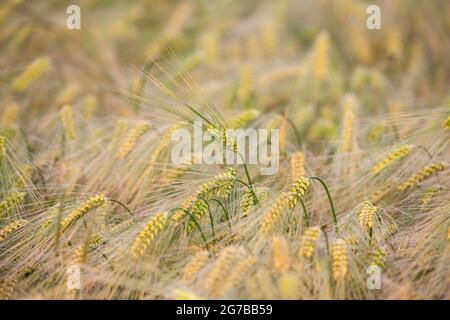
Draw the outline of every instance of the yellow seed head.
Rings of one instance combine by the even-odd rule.
[[[205,264],[207,261],[209,256],[208,252],[203,250],[204,251],[197,252],[187,265],[184,267],[182,277],[182,281],[186,284],[188,284],[192,282],[199,271]]]
[[[149,221],[145,227],[134,240],[131,250],[132,255],[136,258],[144,256],[153,240],[163,229],[166,223],[167,217],[167,212],[159,212],[152,218]]]
[[[285,238],[277,237],[272,238],[272,253],[273,263],[275,271],[282,273],[287,272],[290,266],[289,248],[288,243]]]
[[[61,109],[60,114],[61,119],[66,135],[68,139],[72,140],[76,138],[76,133],[75,118],[73,110],[71,106],[70,105],[66,105]]]
[[[254,79],[255,77],[253,68],[248,65],[245,65],[241,67],[240,72],[240,78],[239,83],[238,94],[240,101],[245,101],[250,97],[254,90]]]
[[[305,176],[305,167],[304,169],[305,161],[305,157],[303,152],[299,151],[297,151],[292,155],[291,162],[291,172],[292,176],[295,180],[297,179]]]
[[[291,300],[298,299],[300,281],[299,283],[299,276],[295,274],[291,273],[283,273],[279,279],[278,284],[279,289],[281,297],[284,300]]]
[[[120,159],[125,159],[129,153],[130,153],[134,146],[142,135],[143,135],[150,129],[150,125],[147,123],[138,123],[127,135],[124,142],[121,146],[118,152],[117,157],[120,161]]]
[[[442,163],[438,162],[425,167],[420,170],[411,177],[405,182],[398,187],[399,192],[400,191],[405,191],[414,187],[415,187],[420,184],[420,183],[434,174],[440,171],[444,170],[444,166]]]
[[[315,40],[313,48],[313,61],[312,65],[313,65],[314,76],[316,80],[320,82],[327,76],[328,72],[328,57],[330,44],[329,35],[325,32],[321,32]]]
[[[332,257],[332,271],[333,277],[336,281],[343,280],[347,274],[348,268],[347,245],[345,241],[341,239],[337,239],[334,244],[333,242],[331,249]]]
[[[200,187],[198,191],[199,196],[203,197],[207,200],[213,198],[220,198],[224,199],[228,197],[232,191],[236,175],[236,171],[234,168],[226,167],[224,172],[217,175],[202,185]]]
[[[213,295],[218,297],[222,297],[228,292],[240,284],[244,277],[246,275],[256,262],[256,260],[253,256],[249,256],[241,259],[237,263],[227,279],[223,282],[222,286],[218,286],[216,291]]]
[[[248,109],[250,110],[245,110],[238,114],[233,120],[230,124],[230,127],[236,129],[242,128],[243,129],[245,128],[260,115],[259,111],[255,109]]]
[[[443,126],[444,124],[444,128],[447,130],[450,130],[450,116],[448,116],[445,120]]]
[[[78,94],[80,90],[79,84],[75,83],[70,83],[59,93],[56,99],[56,104],[58,107],[61,106],[72,103],[74,99]]]
[[[395,150],[389,154],[381,161],[374,166],[372,170],[375,174],[380,172],[393,163],[393,162],[402,160],[404,158],[410,153],[410,147],[405,145],[404,145]]]
[[[83,217],[92,210],[101,206],[105,203],[106,199],[101,193],[92,197],[78,207],[74,210],[65,218],[61,222],[61,231],[63,232],[79,219]]]
[[[213,267],[207,276],[204,285],[206,290],[214,294],[214,291],[218,290],[217,287],[220,287],[222,279],[227,275],[229,270],[233,264],[234,259],[239,252],[238,248],[235,246],[230,246],[223,249],[222,250]]]
[[[25,193],[19,192],[12,192],[2,201],[0,203],[0,217],[2,217],[6,215],[8,215],[16,208],[17,208],[24,199]]]
[[[306,229],[300,240],[300,244],[299,251],[298,253],[300,257],[311,258],[314,253],[318,239],[320,234],[320,229],[318,226],[314,226]]]
[[[5,110],[2,115],[1,122],[2,124],[6,126],[10,126],[14,124],[15,123],[20,109],[19,105],[15,102],[11,102],[6,105]]]
[[[174,300],[204,300],[206,299],[190,291],[179,289],[174,289],[172,292],[172,296]]]
[[[294,183],[291,187],[290,192],[288,205],[291,210],[295,207],[299,200],[299,198],[303,197],[306,193],[309,187],[309,181],[307,178],[303,177],[299,177]]]
[[[28,221],[23,219],[17,219],[19,220],[15,220],[9,224],[4,227],[0,229],[0,241],[2,241],[11,234],[22,227],[28,223]]]
[[[108,146],[108,150],[112,151],[114,147],[116,147],[125,134],[128,128],[128,122],[124,120],[120,119],[116,121],[116,122],[111,140]]]
[[[49,68],[50,64],[50,59],[44,56],[36,59],[13,81],[12,86],[13,90],[17,92],[23,91],[33,82],[38,78],[44,74]]]
[[[289,198],[289,193],[283,193],[279,195],[273,204],[270,208],[264,215],[261,222],[260,226],[260,230],[263,236],[267,236],[271,232],[273,228],[279,220],[283,212],[286,208]]]
[[[83,103],[83,115],[86,120],[90,120],[92,117],[98,105],[98,103],[97,99],[95,95],[89,95],[85,97]]]
[[[374,217],[377,211],[377,207],[372,204],[371,202],[367,201],[365,201],[362,206],[358,216],[358,221],[360,225],[364,230],[369,231],[373,226]]]
[[[6,156],[7,150],[7,141],[5,137],[0,135],[0,160]]]

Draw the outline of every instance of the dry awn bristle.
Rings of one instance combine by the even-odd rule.
[[[207,251],[201,251],[197,253],[196,253],[189,263],[184,267],[182,277],[182,281],[187,284],[188,284],[192,282],[199,271],[205,264],[207,262],[208,258],[209,255]]]
[[[343,280],[347,274],[348,268],[347,245],[345,241],[341,239],[337,239],[333,244],[331,248],[332,260],[332,270],[333,278],[337,281]]]
[[[288,270],[290,266],[289,247],[288,243],[285,238],[278,237],[274,237],[272,240],[272,253],[274,269],[278,272],[282,273],[288,271]]]
[[[23,91],[34,81],[42,75],[49,69],[50,63],[50,59],[47,57],[40,57],[35,60],[15,79],[12,84],[13,90],[19,92]]]
[[[372,204],[371,202],[367,201],[366,200],[363,204],[358,216],[358,221],[361,227],[362,228],[368,231],[369,230],[373,227],[373,223],[374,217],[377,211],[377,207]]]
[[[19,220],[15,220],[1,229],[0,230],[0,241],[2,241],[11,234],[22,227],[26,224],[28,223],[28,221],[23,219],[17,219]]]
[[[0,202],[0,217],[2,217],[6,215],[9,215],[16,207],[20,205],[20,204],[24,199],[25,193],[17,192],[11,192],[6,199]]]
[[[304,177],[299,177],[294,183],[291,187],[290,192],[288,205],[290,209],[293,209],[297,204],[299,200],[299,198],[302,198],[306,193],[309,187],[309,181],[308,179]]]
[[[75,118],[73,110],[71,106],[67,105],[61,109],[60,114],[61,119],[66,135],[68,139],[72,140],[76,138],[76,133]]]
[[[106,200],[104,196],[100,194],[94,196],[90,198],[85,202],[73,211],[65,218],[61,221],[61,231],[65,231],[68,228],[79,219],[81,218],[94,209],[99,207],[103,205],[104,204]]]
[[[144,255],[147,251],[151,243],[156,236],[164,227],[166,223],[167,217],[167,212],[159,212],[152,218],[150,220],[145,227],[134,240],[133,244],[131,248],[131,253],[136,257],[140,257]]]
[[[310,258],[313,254],[315,250],[318,238],[319,238],[320,233],[320,229],[318,226],[314,226],[306,229],[300,240],[299,256],[307,258]]]
[[[298,151],[292,155],[291,162],[291,170],[292,176],[295,180],[304,176],[305,176],[305,170],[304,166],[305,162],[305,157],[303,153],[304,152]]]
[[[444,170],[444,165],[439,162],[425,167],[419,171],[410,178],[405,182],[398,187],[399,192],[400,191],[405,191],[412,188],[417,186],[418,185],[423,181],[434,174],[440,171]]]
[[[278,221],[284,210],[285,209],[289,199],[289,193],[283,193],[278,196],[274,203],[270,208],[264,215],[261,222],[260,226],[260,230],[263,235],[268,235]]]
[[[372,169],[374,173],[379,173],[395,161],[398,161],[406,157],[410,152],[410,147],[405,145],[400,147],[391,153],[386,156],[382,161],[375,165]]]
[[[121,146],[117,154],[117,158],[120,159],[125,159],[129,153],[130,153],[134,146],[142,135],[143,135],[150,129],[150,125],[149,124],[144,122],[145,123],[139,123],[132,129],[131,130],[126,137],[124,142]]]

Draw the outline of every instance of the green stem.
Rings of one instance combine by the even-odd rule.
[[[232,228],[228,212],[222,203],[217,199],[211,199],[211,201],[214,201],[218,203],[219,205],[223,210],[227,220],[228,224],[229,224],[230,232],[232,231]]]
[[[310,225],[310,217],[306,208],[306,206],[304,202],[301,197],[298,196],[298,198],[302,206],[304,212],[305,222],[306,227],[309,227]]]
[[[207,241],[204,233],[196,219],[190,212],[182,208],[178,207],[177,208],[170,210],[173,211],[180,210],[187,214],[194,223],[198,229],[201,235],[203,241],[204,241],[206,249],[208,250],[209,249]]]
[[[124,204],[118,200],[113,199],[109,198],[108,197],[107,201],[113,202],[118,204],[128,211],[128,212],[133,219],[134,217],[134,215],[132,211]]]
[[[246,183],[239,179],[236,179],[234,180],[246,186],[252,193],[253,197],[253,201],[256,206],[257,204],[258,206],[259,202],[253,188]]]
[[[326,185],[323,180],[317,177],[310,177],[310,179],[313,179],[319,181],[325,190],[327,194],[331,210],[333,222],[334,222],[335,226],[336,233],[338,233],[337,218],[335,209],[332,198],[328,189]]]

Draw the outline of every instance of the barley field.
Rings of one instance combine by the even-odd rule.
[[[369,29],[367,9],[373,2],[358,0],[207,1],[127,1],[109,0],[76,1],[80,15],[68,8],[68,1],[4,0],[0,5],[0,299],[450,299],[450,1],[433,1],[374,0],[381,10],[381,29]],[[263,163],[229,162],[215,163],[173,162],[174,132],[193,132],[201,119],[200,132],[211,135],[212,143],[237,156],[242,151],[227,129],[258,129],[279,133],[279,139],[271,138],[255,147],[276,147],[266,160],[277,161],[276,173],[262,174]]]

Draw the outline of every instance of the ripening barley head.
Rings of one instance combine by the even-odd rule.
[[[5,137],[1,135],[0,136],[0,160],[6,156],[7,149],[6,145],[7,141]]]
[[[220,289],[222,279],[227,275],[229,271],[232,266],[235,259],[240,252],[240,248],[233,246],[229,246],[221,250],[219,257],[216,260],[213,267],[206,277],[204,284],[205,289],[215,296],[216,291]]]
[[[325,32],[320,32],[317,36],[314,42],[313,49],[313,65],[312,63],[315,79],[320,82],[328,75],[328,59],[330,43],[329,35]]]
[[[0,229],[0,242],[2,241],[17,230],[21,228],[27,224],[29,222],[26,220],[22,219],[18,219],[13,221],[4,227]]]
[[[19,192],[11,192],[5,199],[0,202],[0,217],[2,217],[8,215],[16,208],[17,208],[24,199],[25,193]]]
[[[448,117],[444,120],[444,127],[446,130],[450,130],[450,116],[446,116]]]
[[[73,110],[71,106],[70,105],[66,105],[61,109],[60,114],[61,119],[66,135],[66,137],[71,140],[75,139],[76,137],[76,133],[75,118]]]
[[[320,230],[319,226],[314,226],[306,229],[304,233],[301,237],[300,242],[299,252],[298,253],[300,257],[310,258],[313,255],[316,248],[317,242],[320,235]]]
[[[162,231],[166,223],[167,217],[167,212],[159,212],[153,217],[152,217],[134,240],[130,250],[132,254],[135,258],[141,257],[145,255],[155,237]]]
[[[408,145],[403,145],[398,148],[390,153],[383,159],[372,168],[373,173],[378,173],[382,171],[387,167],[396,161],[400,161],[404,158],[410,153],[411,149]]]
[[[101,193],[97,195],[93,196],[83,203],[69,214],[69,215],[62,220],[60,226],[62,233],[79,219],[83,217],[91,211],[96,208],[100,207],[105,203],[106,199]]]
[[[13,81],[12,86],[13,90],[17,92],[21,92],[25,90],[29,85],[42,75],[49,69],[50,65],[50,59],[45,56],[44,57],[40,57],[35,60]]]
[[[282,237],[274,237],[272,240],[272,256],[273,264],[275,271],[282,273],[287,272],[290,266],[290,262],[289,247],[288,243],[286,239]]]
[[[305,176],[305,167],[304,169],[305,161],[305,157],[303,152],[301,151],[297,151],[292,155],[291,162],[291,174],[294,180]]]
[[[286,192],[281,194],[277,197],[272,205],[269,210],[265,212],[260,225],[260,231],[263,236],[267,236],[273,229],[283,213],[283,211],[287,209],[287,205],[289,200],[289,193]]]
[[[192,282],[200,270],[205,264],[208,261],[209,255],[208,251],[204,250],[197,252],[183,269],[182,274],[182,282],[188,284]]]
[[[296,206],[299,200],[299,198],[302,198],[306,193],[309,188],[309,184],[310,184],[308,179],[304,177],[299,177],[293,184],[291,187],[289,194],[289,199],[288,206],[291,210],[292,209]]]
[[[229,275],[224,281],[221,286],[218,286],[214,296],[223,297],[228,292],[239,285],[245,277],[249,272],[256,262],[256,258],[251,255],[244,255],[244,257],[240,258],[235,265],[235,267],[230,270]]]
[[[127,135],[117,154],[117,159],[121,160],[126,158],[142,135],[143,135],[150,129],[150,125],[148,123],[144,122],[140,122],[133,127]]]
[[[347,273],[348,269],[347,245],[345,241],[341,239],[337,239],[331,246],[332,263],[332,271],[333,277],[336,281],[340,281],[344,279]]]
[[[360,225],[364,230],[368,231],[373,228],[374,222],[374,218],[376,214],[377,210],[377,207],[372,204],[371,202],[367,201],[365,201],[362,206],[359,212],[358,217],[358,221]]]
[[[409,189],[411,189],[418,186],[421,182],[425,180],[431,176],[441,171],[445,168],[443,163],[439,162],[429,165],[424,167],[417,172],[406,181],[398,186],[398,190],[401,191],[405,191]]]
[[[207,199],[215,198],[226,199],[230,194],[233,188],[236,176],[236,169],[229,167],[225,168],[223,173],[216,175],[212,178],[200,186],[198,190],[198,195]]]

